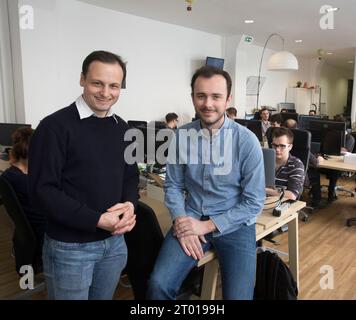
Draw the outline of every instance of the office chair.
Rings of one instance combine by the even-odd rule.
[[[290,153],[301,160],[304,166],[305,172],[305,177],[307,177],[308,168],[309,164],[309,160],[311,147],[311,134],[308,130],[294,129],[290,129],[293,133],[294,137],[293,147]],[[299,211],[299,216],[302,221],[308,221],[309,216],[306,210],[313,211],[314,207],[307,206]]]
[[[128,256],[127,265],[122,274],[126,272],[131,283],[134,294],[135,300],[143,300],[146,298],[147,284],[148,279],[153,269],[154,264],[164,238],[155,213],[152,208],[144,203],[139,201],[136,210],[136,224],[132,231],[124,234],[128,250]]]
[[[150,275],[152,271],[162,243],[163,243],[164,237],[155,213],[151,207],[140,201],[139,200],[136,211],[136,224],[132,231],[124,235],[128,250],[128,258],[127,265],[123,273],[127,273],[129,279],[134,293],[135,300],[142,300],[146,299],[147,283]],[[200,268],[195,267],[189,274],[183,283],[181,288],[177,295],[177,299],[187,298],[192,294],[200,295],[201,285],[203,275],[204,267]]]
[[[9,182],[4,177],[0,176],[0,196],[7,212],[13,223],[15,228],[13,236],[13,249],[15,257],[16,270],[18,274],[22,276],[20,272],[21,267],[28,265],[32,266],[35,275],[42,273],[42,249],[38,242],[34,232],[26,216],[14,190]],[[29,291],[31,294],[42,290],[45,288],[44,280],[33,289]],[[24,294],[21,294],[14,298],[25,298],[29,292],[26,291]]]

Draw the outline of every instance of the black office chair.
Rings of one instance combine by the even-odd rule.
[[[14,190],[8,181],[4,177],[0,176],[0,193],[2,200],[7,212],[14,224],[15,228],[13,236],[13,247],[15,255],[16,266],[16,270],[19,274],[21,266],[27,265],[31,265],[36,273],[42,272],[42,249],[38,244],[35,234],[26,216]]]
[[[4,177],[0,176],[0,194],[4,206],[15,227],[13,237],[13,249],[15,258],[16,270],[19,275],[22,276],[20,271],[22,266],[32,266],[34,275],[38,275],[42,273],[42,248],[38,243],[36,236],[25,214],[16,194],[11,185]],[[45,289],[45,284],[43,279],[31,290],[27,290],[13,297],[13,299],[24,299],[29,295],[41,291]]]
[[[356,217],[353,217],[346,220],[346,224],[349,228],[355,221],[356,223]],[[351,134],[354,138],[356,142],[356,132],[352,132]],[[355,142],[354,147],[352,153],[356,153],[356,144]],[[355,190],[356,192],[356,187]]]
[[[135,300],[142,300],[146,299],[147,283],[150,275],[152,271],[162,243],[164,239],[160,226],[155,213],[151,207],[140,201],[137,206],[136,215],[136,224],[132,231],[125,234],[125,238],[128,249],[128,258],[127,265],[123,273],[127,272],[134,294]],[[201,287],[203,276],[204,267],[200,268],[195,267],[189,274],[183,283],[176,299],[186,299],[192,294],[200,295]]]
[[[164,238],[156,216],[152,208],[142,202],[139,201],[137,206],[136,215],[136,224],[132,231],[125,234],[125,238],[128,249],[128,256],[127,265],[123,273],[126,272],[131,283],[134,294],[135,300],[143,300],[146,298],[147,284],[148,279],[153,269],[154,264]]]

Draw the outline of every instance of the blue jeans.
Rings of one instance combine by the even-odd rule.
[[[219,262],[222,285],[223,299],[230,300],[252,300],[253,296],[256,267],[256,238],[255,223],[249,226],[243,225],[237,231],[218,237],[212,237],[212,234],[207,234],[205,237],[208,242],[207,244],[202,244],[204,252],[208,250],[212,245],[215,248]],[[179,243],[170,230],[163,243],[148,285],[148,299],[161,300],[174,300],[183,281],[193,267],[197,265],[197,261],[185,254]]]
[[[69,243],[53,240],[46,235],[43,248],[43,264],[48,293],[48,298],[52,300],[94,300],[112,299],[122,271],[126,264],[127,258],[127,248],[123,236],[113,236],[101,241],[85,243]]]

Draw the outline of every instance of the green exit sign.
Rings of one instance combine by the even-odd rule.
[[[253,41],[253,37],[251,36],[245,36],[244,41],[248,43],[252,43]]]

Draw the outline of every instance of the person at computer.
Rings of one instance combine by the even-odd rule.
[[[10,151],[10,156],[9,158],[11,166],[3,172],[2,177],[6,179],[10,183],[14,190],[26,216],[35,234],[39,250],[42,250],[44,235],[46,226],[46,222],[44,214],[34,208],[30,201],[28,185],[28,153],[29,141],[33,133],[33,129],[27,127],[23,127],[16,130],[12,135],[13,145]]]
[[[226,114],[229,118],[233,120],[237,119],[237,109],[234,107],[230,107],[226,109]]]
[[[269,121],[271,125],[270,127],[281,127],[282,123],[283,123],[283,119],[281,115],[279,114],[281,113],[277,113],[272,115],[271,115],[269,119]]]
[[[309,116],[315,116],[316,115],[316,111],[314,110],[310,110],[309,112]]]
[[[281,127],[282,123],[283,123],[283,119],[279,112],[275,114],[271,115],[269,119],[271,126],[267,129],[265,137],[266,138],[266,142],[271,141],[271,136],[273,129],[273,128],[277,127]],[[266,148],[268,145],[266,144]]]
[[[341,176],[341,172],[337,170],[327,169],[326,170],[322,170],[322,172],[326,173],[326,176],[329,180],[328,191],[328,201],[329,203],[334,201],[338,198],[337,197],[335,190],[337,183],[338,178]],[[354,147],[355,143],[355,139],[351,134],[346,131],[345,134],[345,146],[341,148],[340,153],[344,154],[348,152],[353,152]],[[333,120],[340,122],[345,122],[345,118],[341,115],[335,115]]]
[[[264,138],[266,136],[266,132],[267,130],[271,125],[269,121],[269,117],[270,115],[269,110],[265,107],[263,107],[260,111],[261,122],[262,128],[262,134]]]
[[[297,129],[298,126],[298,122],[294,119],[293,119],[289,118],[291,119],[287,119],[283,122],[282,126],[290,129]]]
[[[277,196],[281,193],[279,189],[284,188],[284,197],[288,199],[294,200],[298,199],[303,189],[305,174],[304,166],[300,159],[290,154],[290,152],[293,146],[293,141],[294,137],[292,131],[284,127],[274,128],[272,135],[272,148],[274,148],[276,152],[276,171],[275,173],[276,177],[275,181],[276,189],[266,188],[266,194],[269,196]]]
[[[166,124],[166,128],[174,130],[177,129],[178,121],[178,115],[175,113],[169,113],[165,116]]]
[[[165,203],[169,210],[173,221],[173,226],[167,235],[162,246],[149,282],[148,299],[175,299],[182,282],[192,268],[197,265],[198,261],[211,246],[215,248],[220,265],[223,299],[253,299],[256,262],[256,231],[255,226],[256,218],[263,208],[265,195],[264,189],[265,183],[262,151],[258,140],[251,131],[228,118],[225,114],[226,108],[231,100],[231,77],[226,71],[206,65],[196,71],[191,80],[192,100],[196,111],[201,119],[177,129],[176,140],[172,141],[167,164],[167,173],[165,183]],[[185,144],[189,138],[183,138],[187,132],[196,133],[193,143]],[[200,147],[205,145],[216,156],[205,158],[207,150]],[[193,157],[192,162],[183,160]]]
[[[125,151],[130,142],[125,140],[125,134],[129,129],[127,123],[113,112],[112,107],[119,99],[122,84],[126,76],[126,65],[118,55],[105,51],[94,51],[83,60],[80,82],[83,92],[71,105],[59,110],[43,119],[32,136],[29,151],[29,181],[30,199],[37,209],[45,214],[47,223],[43,249],[43,265],[49,299],[72,300],[93,300],[112,299],[127,259],[127,248],[123,234],[132,230],[136,223],[135,207],[138,200],[138,187],[139,177],[136,163],[126,160]]]

